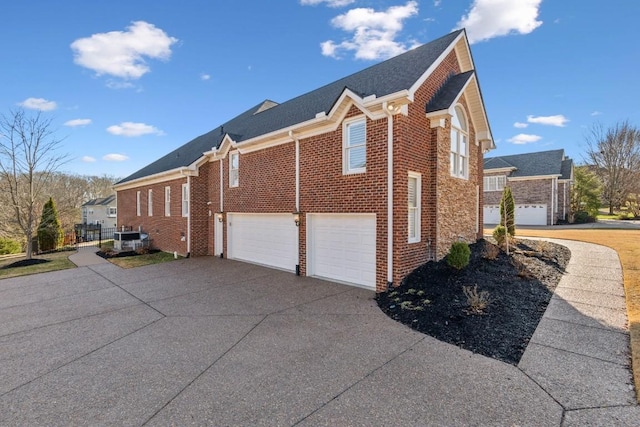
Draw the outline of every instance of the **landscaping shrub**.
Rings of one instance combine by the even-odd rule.
[[[500,251],[499,247],[488,242],[486,242],[483,255],[484,258],[490,260],[496,260],[500,252]]]
[[[0,255],[14,254],[22,252],[22,245],[17,241],[11,239],[5,238],[0,238]]]
[[[586,223],[595,222],[595,218],[585,211],[579,211],[574,214],[574,221],[572,222],[579,224]]]
[[[498,247],[503,247],[505,242],[506,236],[506,228],[502,225],[497,225],[493,232],[493,236],[497,243]]]
[[[489,291],[484,291],[478,292],[478,288],[476,284],[474,287],[468,286],[463,286],[463,292],[467,299],[467,303],[469,307],[469,312],[472,314],[482,314],[489,304]]]
[[[470,256],[471,252],[468,244],[464,242],[454,242],[451,246],[450,250],[447,256],[447,264],[452,267],[460,270],[468,265],[470,260]]]

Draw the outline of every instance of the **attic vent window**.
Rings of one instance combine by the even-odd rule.
[[[261,106],[255,111],[254,115],[255,115],[269,109],[278,105],[279,104],[273,101],[267,100],[261,104]]]

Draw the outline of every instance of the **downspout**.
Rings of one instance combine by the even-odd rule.
[[[388,192],[387,207],[387,288],[390,289],[393,285],[393,237],[394,233],[393,208],[393,113],[388,108],[387,102],[383,102],[383,109],[388,117],[388,127],[387,166],[388,170],[387,177],[387,188]]]
[[[192,195],[191,188],[191,176],[187,175],[187,189],[189,196],[188,200],[187,231],[187,258],[191,257],[190,256],[191,248],[191,217],[192,213],[191,206],[191,199]]]
[[[551,212],[550,225],[554,225],[554,210],[555,212],[554,206],[555,186],[555,181],[553,177],[551,180],[551,201],[550,206]]]
[[[219,159],[220,171],[220,213],[224,213],[223,193],[223,167],[222,158]]]
[[[289,136],[295,141],[295,211],[299,216],[300,208],[300,152],[299,139],[295,137],[293,131],[289,130]],[[298,262],[295,267],[296,276],[300,276],[300,240],[299,225],[298,228],[298,240],[297,255],[296,257]]]

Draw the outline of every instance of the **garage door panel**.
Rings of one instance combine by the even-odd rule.
[[[228,229],[228,258],[257,263],[293,271],[298,261],[298,230],[290,214],[235,214],[231,213],[227,215]]]
[[[376,219],[374,214],[309,214],[308,219],[308,235],[309,239],[308,250],[308,266],[309,274],[371,288],[375,288],[376,270]]]
[[[517,204],[515,207],[515,221],[516,225],[547,225],[547,204]],[[499,205],[484,205],[484,224],[496,224],[500,223],[500,212]]]

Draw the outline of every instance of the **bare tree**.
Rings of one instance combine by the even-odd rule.
[[[632,125],[627,121],[617,122],[613,127],[606,128],[601,124],[595,124],[587,137],[587,161],[594,165],[596,173],[602,181],[602,190],[603,198],[609,208],[609,214],[613,215],[615,207],[624,205],[635,182],[634,178],[640,170],[640,130]]]
[[[32,115],[27,115],[24,110],[19,109],[11,112],[8,116],[2,115],[0,119],[0,190],[7,194],[12,214],[11,219],[22,232],[26,240],[26,259],[32,259],[32,238],[37,227],[38,215],[42,208],[46,185],[52,174],[69,159],[66,154],[56,154],[63,140],[56,138],[52,129],[52,119],[46,119],[39,113]]]

